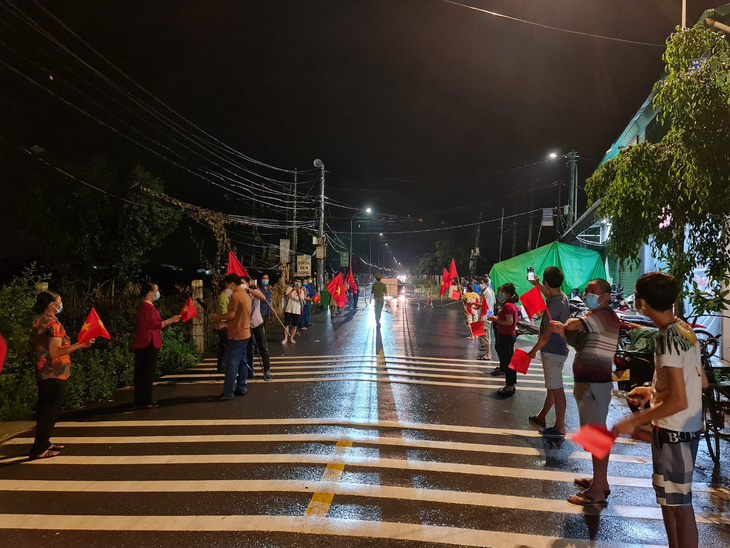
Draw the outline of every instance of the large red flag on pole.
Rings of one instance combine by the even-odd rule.
[[[95,338],[100,337],[108,339],[112,339],[104,326],[93,306],[81,329],[78,336],[78,343],[83,343]]]
[[[346,292],[346,287],[343,281],[341,273],[338,273],[326,287],[331,297],[335,302],[339,308],[343,308],[347,301]]]
[[[536,314],[547,309],[546,305],[539,287],[535,285],[533,288],[520,296],[520,300],[529,318],[531,318]]]
[[[449,272],[444,268],[443,272],[442,281],[440,288],[439,296],[442,296],[446,294],[451,284],[451,281],[449,277]]]
[[[345,281],[349,286],[353,293],[357,293],[357,287],[352,271],[352,269],[350,268],[347,276],[345,280]]]
[[[456,282],[458,286],[458,274],[456,268],[454,259],[453,258],[449,269],[449,277],[451,282],[457,281]]]
[[[243,277],[250,278],[249,274],[240,262],[232,251],[229,251],[228,269],[226,274],[230,274],[232,273]]]
[[[193,301],[192,297],[189,297],[180,313],[182,323],[185,322],[193,318],[198,316],[197,310]]]
[[[2,369],[7,351],[7,346],[2,336],[0,334],[0,371],[1,373]]]

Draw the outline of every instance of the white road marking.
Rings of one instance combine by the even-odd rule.
[[[336,519],[321,517],[243,515],[223,516],[189,516],[85,515],[1,514],[0,521],[5,529],[46,530],[141,531],[270,532],[395,540],[403,540],[428,543],[453,544],[478,547],[523,548],[527,546],[535,548],[553,548],[557,546],[581,548],[661,548],[653,545],[635,545],[578,539],[571,539],[516,533],[407,523]]]
[[[584,507],[574,505],[564,500],[486,493],[365,484],[298,480],[198,480],[138,480],[128,481],[111,480],[99,481],[45,480],[0,480],[0,492],[127,493],[197,493],[208,492],[263,493],[329,493],[340,496],[403,500],[443,504],[450,504],[579,515],[585,512]],[[635,519],[663,520],[660,507],[627,506],[613,505],[599,512],[603,517],[625,517]],[[708,523],[701,513],[696,515],[697,523]],[[730,517],[723,521],[730,525]]]

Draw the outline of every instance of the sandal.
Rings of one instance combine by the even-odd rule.
[[[51,444],[49,447],[49,450],[56,451],[60,451],[64,449],[66,447],[62,445]]]
[[[490,358],[489,358],[485,356],[478,356],[476,359],[480,361],[490,361]]]
[[[50,448],[38,455],[29,455],[28,460],[31,461],[41,459],[54,457],[60,455],[60,453],[61,452],[52,450]]]
[[[505,386],[496,391],[496,395],[500,397],[505,398],[513,396],[515,392],[515,390],[514,386]]]
[[[592,482],[592,478],[576,478],[573,483],[578,487],[583,490],[587,490],[591,488]],[[608,489],[604,491],[606,498],[610,495],[611,491],[612,490]]]
[[[607,507],[607,500],[600,501],[587,494],[585,491],[581,492],[581,493],[568,497],[567,501],[572,504],[580,506],[597,506],[603,508]]]
[[[528,420],[531,424],[544,428],[546,427],[546,423],[544,421],[540,421],[536,416],[530,416],[529,415]]]

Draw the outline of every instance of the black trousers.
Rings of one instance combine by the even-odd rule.
[[[65,379],[50,378],[37,382],[38,392],[38,401],[36,430],[34,443],[30,451],[30,455],[35,456],[40,455],[50,447],[50,436],[60,414],[62,401],[62,397],[65,391],[68,381]]]
[[[252,335],[255,341],[257,352],[261,359],[263,364],[263,369],[264,373],[270,369],[270,356],[267,344],[265,328],[265,324],[263,323],[257,327],[251,329]],[[249,343],[247,351],[248,365],[252,372],[254,368],[254,361],[253,357],[254,351],[254,344]]]
[[[221,373],[224,371],[223,358],[228,345],[228,341],[227,328],[216,330],[216,332],[219,338],[218,346],[217,363],[217,372]]]
[[[134,371],[134,400],[136,405],[149,405],[153,403],[153,384],[155,379],[157,358],[159,353],[159,349],[154,347],[151,342],[149,346],[143,349],[134,349],[135,358]]]
[[[495,347],[499,357],[500,369],[505,372],[505,384],[508,386],[515,386],[517,378],[517,373],[515,370],[508,368],[514,353],[514,346],[516,337],[513,335],[498,334]]]

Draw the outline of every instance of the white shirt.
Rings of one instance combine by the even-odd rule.
[[[286,299],[286,303],[285,312],[295,314],[301,314],[302,306],[305,301],[305,292],[303,288],[297,289],[291,286],[288,286],[285,295],[288,294],[288,298]],[[297,294],[299,295],[299,299],[297,299]]]
[[[702,383],[700,346],[694,333],[690,326],[680,319],[660,329],[656,338],[655,361],[655,370],[653,380],[655,392],[652,398],[652,406],[663,401],[666,396],[667,384],[667,368],[681,368],[684,380],[688,407],[684,410],[670,416],[653,421],[654,425],[668,430],[682,432],[695,432],[702,429]]]

